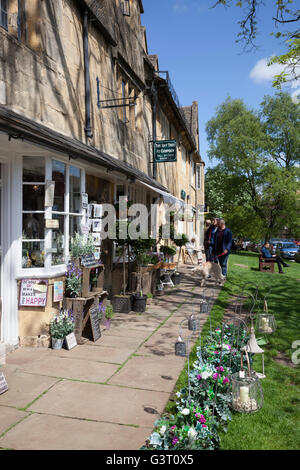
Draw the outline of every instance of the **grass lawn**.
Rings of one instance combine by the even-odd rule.
[[[300,449],[300,366],[293,368],[288,365],[281,365],[274,359],[280,354],[287,359],[287,364],[291,362],[291,354],[297,350],[292,348],[292,343],[300,338],[300,264],[289,262],[290,268],[283,268],[286,274],[282,275],[278,274],[277,264],[275,268],[275,274],[267,273],[259,273],[258,268],[258,254],[245,252],[238,255],[230,255],[228,278],[212,310],[213,326],[220,325],[228,301],[233,293],[241,292],[243,284],[247,282],[253,293],[258,284],[260,295],[265,295],[272,286],[268,301],[269,313],[274,314],[278,329],[271,335],[267,336],[269,343],[261,347],[265,350],[265,370],[266,378],[261,381],[264,392],[264,406],[259,412],[247,415],[234,412],[232,421],[228,427],[228,433],[221,433],[221,450],[283,450]],[[182,388],[187,378],[184,370],[178,380],[176,389]],[[256,356],[254,362],[254,369],[261,372],[261,356]],[[174,402],[168,402],[167,411],[174,411]],[[209,321],[204,325],[203,336],[209,329]],[[192,353],[191,363],[195,356],[195,347]],[[244,265],[248,267],[235,266],[236,264]],[[300,361],[300,342],[298,358]]]

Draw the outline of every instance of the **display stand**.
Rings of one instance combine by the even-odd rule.
[[[87,324],[88,322],[91,323],[91,310],[96,308],[99,306],[99,302],[105,301],[109,293],[103,290],[102,292],[90,293],[93,294],[86,297],[68,298],[64,298],[64,308],[68,310],[72,310],[75,322],[74,332],[76,337],[77,343],[80,345],[85,343],[89,339],[94,340],[94,335],[91,336],[89,333],[90,329]]]
[[[104,277],[104,269],[105,269],[103,264],[97,264],[87,267],[81,266],[82,272],[82,297],[89,297],[93,295],[95,295],[95,293],[100,293],[103,291]],[[97,286],[92,289],[92,291],[90,291],[90,278],[91,270],[94,270],[92,269],[96,269],[100,270],[97,281]]]

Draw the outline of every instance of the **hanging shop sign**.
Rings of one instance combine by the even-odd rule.
[[[53,302],[58,302],[63,300],[63,281],[56,281],[54,282],[53,295]]]
[[[47,207],[52,207],[54,203],[55,184],[55,182],[53,181],[47,180],[45,186],[45,199],[44,206]]]
[[[177,160],[177,144],[176,140],[167,140],[163,141],[155,141],[154,144],[154,160],[156,163],[167,162],[176,162]]]
[[[47,303],[48,285],[48,280],[28,279],[22,279],[21,282],[20,295],[19,302],[19,306],[44,307],[45,307]]]

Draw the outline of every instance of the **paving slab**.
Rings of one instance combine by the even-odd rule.
[[[65,349],[57,350],[52,351],[53,356],[74,359],[74,358],[97,362],[103,362],[107,363],[122,364],[133,352],[134,354],[136,348],[131,347],[126,349],[122,348],[116,348],[104,346],[100,346],[96,348],[88,344],[84,344],[74,348],[69,351]]]
[[[93,384],[80,382],[63,381],[59,383],[32,405],[28,410],[40,413],[85,419],[89,419],[120,424],[130,424],[142,426],[152,426],[158,415],[151,412],[151,410],[157,410],[158,413],[162,413],[169,397],[169,393],[147,391],[106,385]]]
[[[23,422],[8,432],[0,441],[0,448],[8,448],[18,450],[137,450],[144,444],[146,439],[152,431],[151,427],[136,428],[124,426],[116,424],[95,422],[90,421],[66,418],[56,416],[33,414]]]
[[[154,327],[153,329],[131,329],[118,326],[119,327],[111,327],[110,329],[106,330],[103,331],[103,337],[109,336],[113,336],[115,337],[117,336],[140,339],[142,341],[149,337],[152,331],[154,331]]]
[[[88,360],[65,357],[60,357],[52,355],[38,361],[28,364],[22,366],[22,371],[33,374],[37,374],[43,376],[48,376],[97,382],[104,382],[120,367],[116,364],[100,363]]]
[[[173,389],[182,368],[182,361],[170,361],[170,359],[160,358],[158,362],[157,357],[146,357],[138,356],[130,359],[121,370],[114,375],[108,382],[110,384],[121,385],[139,388],[140,389],[167,392],[171,392]]]
[[[6,355],[6,363],[9,364],[18,366],[33,362],[39,360],[44,357],[47,357],[51,352],[51,350],[47,348],[29,348],[21,347]]]
[[[100,339],[95,342],[89,341],[86,344],[93,347],[110,347],[116,349],[116,348],[127,349],[131,349],[136,350],[139,346],[139,345],[143,343],[144,339],[125,336],[121,336],[111,335],[106,334],[106,336],[102,335]]]
[[[0,407],[0,435],[4,432],[30,414],[27,413],[11,407],[1,406]]]
[[[13,372],[6,374],[6,380],[8,384],[9,390],[0,396],[0,405],[4,405],[13,406],[19,408],[23,408],[26,406],[57,382],[57,379],[39,375],[28,374],[21,371],[13,371]]]

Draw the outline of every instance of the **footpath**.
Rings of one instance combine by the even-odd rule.
[[[138,450],[152,432],[154,422],[164,410],[186,359],[175,355],[175,346],[179,333],[180,322],[192,313],[199,313],[200,301],[204,294],[212,306],[221,288],[209,280],[205,288],[200,287],[200,281],[196,274],[191,273],[192,266],[180,266],[182,277],[180,285],[168,289],[166,294],[153,300],[145,313],[116,314],[107,331],[101,324],[102,336],[96,343],[90,341],[69,351],[37,348],[20,348],[8,354],[2,368],[10,389],[0,397],[0,449],[36,450]],[[191,334],[185,321],[182,332],[185,339]],[[201,314],[201,328],[207,318],[207,314]]]

